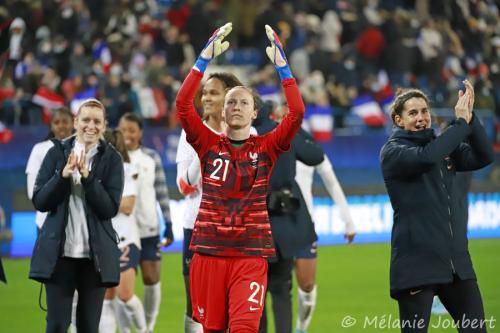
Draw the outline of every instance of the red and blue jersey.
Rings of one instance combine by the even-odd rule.
[[[269,180],[273,166],[280,153],[289,149],[292,140],[301,125],[304,111],[304,106],[295,79],[284,79],[282,84],[290,111],[277,128],[263,136],[251,136],[240,147],[234,147],[227,136],[223,134],[218,135],[205,126],[194,108],[193,101],[203,75],[200,71],[192,70],[186,78],[177,95],[176,105],[179,118],[186,133],[187,140],[193,147],[200,158],[202,177],[202,197],[198,215],[195,223],[190,247],[192,251],[210,255],[225,256],[275,256],[275,250],[267,211],[266,198],[269,191]]]

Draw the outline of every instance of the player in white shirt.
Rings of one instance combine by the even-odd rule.
[[[100,333],[116,332],[117,322],[120,332],[131,332],[132,326],[135,326],[137,332],[142,333],[146,332],[146,322],[144,310],[141,300],[135,294],[136,273],[140,257],[140,242],[139,231],[134,213],[134,209],[138,190],[138,173],[135,166],[131,164],[122,134],[117,130],[107,130],[104,136],[105,140],[112,144],[122,156],[124,163],[124,187],[118,214],[112,220],[113,227],[117,234],[120,241],[118,245],[122,253],[120,260],[120,282],[118,287],[107,289],[103,306],[99,328]]]
[[[344,193],[337,179],[330,161],[325,153],[323,162],[314,167],[308,166],[298,161],[296,165],[296,180],[301,190],[308,209],[314,221],[312,188],[314,171],[318,172],[330,196],[339,208],[340,215],[345,224],[345,232],[344,237],[348,243],[353,242],[355,235],[355,226],[352,219]],[[316,302],[317,289],[315,284],[315,280],[317,261],[317,246],[315,242],[309,247],[302,251],[296,256],[295,263],[295,269],[298,286],[298,300],[299,304],[296,327],[296,333],[306,332],[311,321]]]
[[[54,145],[51,140],[54,138],[60,140],[70,136],[73,132],[73,115],[68,108],[61,108],[56,110],[51,119],[49,133],[47,139],[34,145],[31,152],[26,166],[27,182],[27,191],[29,199],[32,199],[34,186],[37,175],[44,158],[49,149]],[[37,211],[35,222],[39,230],[41,228],[47,214],[42,212]]]
[[[161,301],[160,266],[161,253],[160,246],[169,246],[173,241],[173,236],[168,193],[165,174],[160,157],[156,151],[142,146],[143,124],[142,119],[134,113],[125,113],[119,121],[119,128],[123,135],[131,161],[138,171],[138,194],[137,194],[134,214],[138,224],[141,241],[141,253],[140,262],[142,277],[144,285],[144,306],[148,330],[153,332]],[[157,201],[160,206],[165,222],[165,232],[160,242],[160,233],[159,218],[157,214]]]
[[[189,249],[192,232],[197,215],[201,199],[201,181],[200,162],[198,156],[192,147],[187,141],[184,129],[181,134],[177,151],[176,161],[177,165],[177,184],[180,191],[185,197],[186,205],[183,218],[184,237],[183,252],[183,271],[186,294],[186,309],[184,331],[186,333],[194,333],[203,331],[202,326],[192,319],[192,311],[189,287],[189,265],[193,254]],[[216,133],[220,133],[224,131],[225,122],[222,117],[222,113],[226,91],[232,87],[242,85],[240,81],[232,74],[228,73],[212,73],[208,78],[201,91],[201,102],[203,109],[203,118],[206,126]]]
[[[298,184],[303,196],[310,214],[314,222],[313,199],[312,189],[314,172],[318,172],[328,193],[339,208],[340,215],[345,224],[345,228],[344,237],[349,244],[354,240],[356,232],[355,227],[348,205],[345,195],[334,172],[332,164],[325,153],[323,162],[315,166],[308,166],[298,160],[296,163],[296,175],[295,179]],[[315,281],[317,262],[317,245],[315,241],[314,243],[300,251],[295,258],[295,270],[298,287],[298,300],[299,304],[297,316],[296,333],[305,333],[310,324],[316,303],[317,287],[316,289]],[[286,104],[281,107],[276,109],[274,113],[277,121],[280,121],[288,111]],[[303,124],[304,129],[308,129]]]

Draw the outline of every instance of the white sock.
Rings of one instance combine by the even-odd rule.
[[[142,303],[138,297],[135,295],[130,299],[125,304],[126,309],[130,316],[136,328],[136,333],[146,333],[147,331],[146,320],[144,310]]]
[[[77,333],[76,324],[76,313],[78,301],[78,292],[75,290],[72,303],[71,323],[70,326],[70,333]]]
[[[158,316],[161,299],[161,283],[159,282],[152,285],[144,285],[144,305],[147,327],[149,331],[154,331],[154,328],[157,316]]]
[[[115,313],[120,333],[130,333],[131,331],[132,321],[131,314],[127,310],[126,303],[125,303],[117,298],[115,300]]]
[[[186,313],[184,316],[184,332],[187,333],[203,333],[203,328],[201,324],[197,322],[189,316]]]
[[[114,302],[111,298],[110,300],[104,299],[103,306],[101,316],[99,324],[99,333],[115,333],[117,326],[114,307]]]
[[[310,292],[306,292],[298,288],[298,301],[299,305],[298,308],[297,323],[296,325],[298,330],[306,331],[311,321],[314,310],[316,303],[317,290],[316,285]]]

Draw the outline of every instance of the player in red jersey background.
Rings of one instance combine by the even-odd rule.
[[[277,128],[264,136],[250,135],[251,124],[257,113],[252,92],[242,85],[231,89],[226,94],[223,113],[227,128],[220,136],[204,126],[193,105],[194,97],[209,61],[228,49],[229,43],[222,40],[231,32],[232,24],[228,23],[216,31],[209,40],[193,68],[181,86],[176,101],[177,111],[188,142],[193,146],[200,160],[202,175],[202,200],[193,233],[190,249],[195,252],[190,269],[190,283],[194,318],[202,324],[205,332],[224,332],[229,328],[232,333],[257,332],[267,285],[267,257],[276,256],[265,200],[269,190],[269,180],[273,166],[280,153],[289,149],[292,140],[302,122],[304,107],[296,82],[292,75],[278,37],[270,27],[266,25],[266,33],[271,43],[266,52],[278,71],[290,111]]]

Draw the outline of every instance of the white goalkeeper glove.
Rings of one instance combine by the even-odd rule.
[[[275,66],[277,70],[281,80],[287,79],[293,77],[287,62],[286,56],[281,43],[278,36],[275,32],[269,25],[265,25],[266,33],[271,45],[266,48],[266,53]]]
[[[232,23],[230,22],[224,25],[216,30],[209,39],[207,43],[200,54],[194,66],[197,69],[201,72],[204,72],[210,61],[224,52],[228,49],[230,45],[228,41],[223,41],[224,38],[229,35],[232,29]]]

